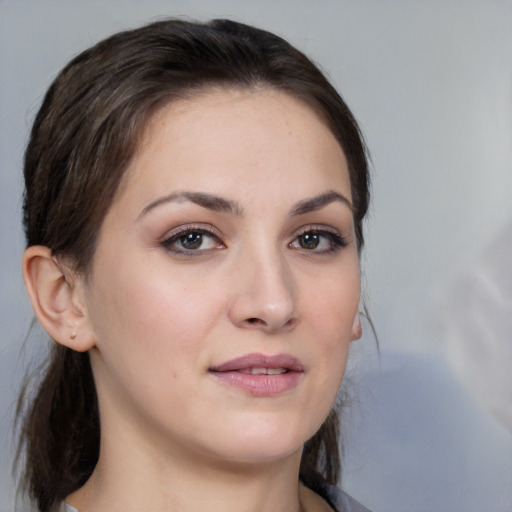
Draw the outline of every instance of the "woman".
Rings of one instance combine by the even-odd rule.
[[[355,511],[367,510],[333,487],[339,476],[338,435],[335,403],[351,342],[362,335],[358,311],[360,289],[359,256],[363,243],[362,222],[368,208],[369,192],[365,147],[353,116],[332,86],[305,56],[273,34],[230,21],[216,20],[206,24],[169,20],[112,36],[73,59],[52,84],[36,118],[26,153],[24,216],[27,246],[23,259],[23,276],[38,320],[54,340],[49,364],[34,400],[26,408],[21,442],[27,452],[24,485],[40,511],[168,510]]]

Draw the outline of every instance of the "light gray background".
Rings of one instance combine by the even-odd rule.
[[[373,203],[363,264],[366,297],[379,334],[381,353],[379,361],[373,339],[367,334],[355,345],[349,373],[354,400],[346,412],[344,426],[347,454],[343,479],[345,489],[375,511],[390,512],[511,512],[512,503],[512,2],[508,0],[386,0],[162,1],[0,0],[0,263],[1,338],[0,355],[0,510],[13,510],[11,464],[13,440],[10,436],[15,398],[25,364],[37,347],[38,339],[31,339],[23,355],[20,351],[32,317],[19,272],[23,240],[20,223],[22,154],[29,127],[50,80],[73,55],[105,36],[164,15],[183,15],[199,18],[228,17],[258,25],[284,36],[317,61],[333,80],[360,121],[372,153],[374,172]]]

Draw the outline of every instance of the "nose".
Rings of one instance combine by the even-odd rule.
[[[232,274],[233,290],[228,313],[232,323],[241,328],[260,330],[270,334],[287,332],[294,328],[299,321],[296,303],[296,292],[293,276],[287,262],[278,254],[263,253],[258,255],[252,254],[237,262],[236,269]]]

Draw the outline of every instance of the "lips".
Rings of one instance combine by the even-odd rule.
[[[225,384],[243,391],[255,396],[272,396],[281,394],[294,388],[302,378],[304,371],[303,364],[296,358],[287,354],[281,354],[273,356],[268,356],[261,354],[249,354],[228,361],[209,369],[210,374]]]
[[[303,366],[297,358],[287,354],[280,354],[273,356],[268,356],[261,354],[248,354],[237,358],[233,359],[216,366],[210,368],[211,371],[218,372],[241,371],[253,368],[278,369],[284,369],[288,371],[304,372]]]

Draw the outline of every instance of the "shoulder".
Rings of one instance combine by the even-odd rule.
[[[341,490],[332,486],[328,486],[330,487],[326,493],[325,498],[334,508],[336,512],[371,512],[371,511]]]
[[[55,512],[80,512],[79,510],[71,506],[64,502],[63,502],[54,509],[52,507],[52,511]]]
[[[371,512],[371,511],[340,489],[327,483],[328,482],[317,480],[312,490],[322,497],[334,510],[336,512]]]

